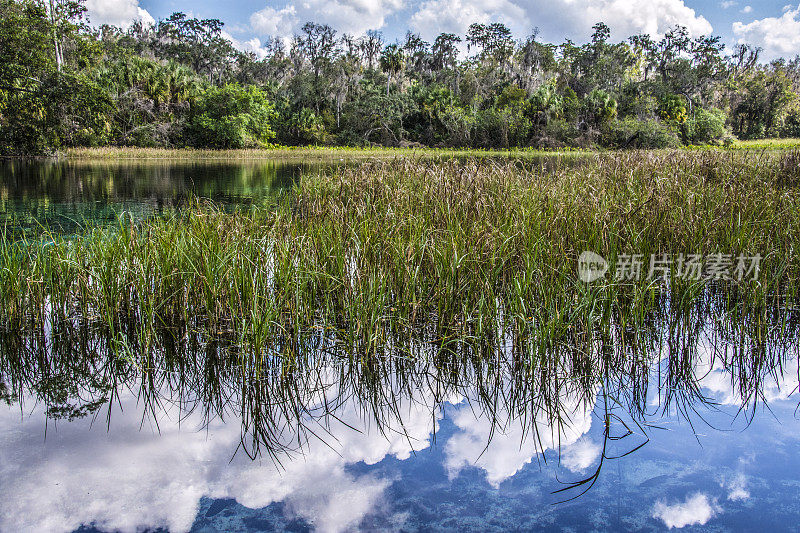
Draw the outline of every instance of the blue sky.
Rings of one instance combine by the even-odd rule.
[[[800,0],[244,0],[236,2],[208,0],[86,0],[92,22],[127,23],[135,18],[154,19],[164,18],[176,10],[203,18],[218,18],[226,23],[226,31],[239,47],[257,51],[269,37],[284,38],[297,31],[304,21],[327,22],[341,32],[359,34],[369,29],[380,29],[388,41],[401,38],[409,28],[430,40],[443,31],[462,33],[471,22],[504,22],[520,39],[537,26],[542,39],[559,43],[566,37],[578,42],[587,41],[593,23],[602,20],[612,28],[613,36],[620,39],[634,33],[649,33],[657,36],[676,23],[684,25],[695,35],[712,33],[721,36],[729,47],[741,41],[763,47],[765,58],[800,55]]]

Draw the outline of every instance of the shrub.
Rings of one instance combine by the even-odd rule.
[[[550,148],[556,148],[562,146],[577,146],[577,139],[579,132],[575,125],[562,119],[554,119],[547,123],[544,129],[544,136],[536,142],[535,146],[545,149]]]
[[[685,98],[678,95],[670,94],[663,97],[659,103],[658,109],[660,118],[665,122],[671,125],[676,126],[685,123],[688,117]]]
[[[265,92],[255,86],[243,87],[237,84],[227,84],[221,87],[209,87],[195,103],[189,124],[188,132],[196,146],[219,148],[239,148],[263,146],[273,139],[275,135],[271,126],[275,119],[276,113]]]
[[[782,137],[800,138],[800,110],[795,110],[787,115],[780,132]]]
[[[587,115],[587,120],[597,126],[605,126],[612,122],[617,116],[617,103],[615,99],[605,91],[599,89],[595,89],[584,98],[584,109]]]
[[[452,146],[459,147],[467,147],[471,145],[472,133],[475,123],[475,117],[468,108],[464,108],[452,105],[447,105],[439,114],[439,119],[446,130],[446,142]]]
[[[622,148],[667,148],[680,146],[681,142],[674,130],[662,122],[656,119],[639,120],[633,117],[628,117],[624,119],[612,122],[607,133],[603,139],[603,144],[613,147]]]
[[[709,144],[722,142],[727,134],[725,125],[726,119],[725,113],[719,109],[713,108],[709,109],[697,108],[694,112],[693,116],[687,119],[683,126],[684,138],[687,144]]]

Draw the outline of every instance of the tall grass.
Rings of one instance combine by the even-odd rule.
[[[96,230],[79,239],[54,236],[37,242],[3,240],[0,246],[0,291],[5,325],[19,329],[40,327],[43,319],[92,319],[112,329],[129,322],[144,339],[157,326],[203,327],[211,332],[235,331],[254,344],[261,344],[265,337],[307,328],[334,328],[348,332],[352,341],[368,352],[389,330],[414,329],[433,323],[480,335],[483,327],[541,328],[561,331],[570,325],[570,311],[591,309],[598,301],[630,296],[634,302],[624,313],[635,313],[637,302],[666,287],[652,280],[631,284],[610,279],[587,286],[576,279],[577,255],[584,250],[596,251],[614,263],[620,253],[763,254],[761,279],[753,288],[763,294],[796,289],[798,266],[796,247],[800,233],[800,156],[797,152],[745,157],[732,153],[640,153],[592,157],[576,163],[525,164],[521,162],[398,160],[362,164],[302,179],[288,198],[244,212],[230,213],[199,203],[184,212],[133,224],[121,220],[117,228]]]
[[[398,396],[423,386],[434,389],[439,399],[455,392],[473,399],[495,419],[501,404],[508,417],[530,422],[542,411],[554,424],[568,423],[561,407],[566,393],[591,402],[599,387],[629,396],[630,409],[644,413],[649,369],[668,350],[664,404],[684,410],[701,397],[694,372],[700,340],[697,323],[710,324],[743,400],[757,400],[764,375],[777,368],[797,339],[798,238],[800,234],[800,153],[746,154],[735,152],[629,152],[570,159],[513,161],[402,159],[370,162],[303,178],[290,194],[267,205],[232,213],[201,202],[178,213],[134,224],[122,217],[115,228],[98,229],[75,239],[53,235],[34,241],[3,240],[0,244],[0,374],[10,397],[34,388],[52,406],[63,406],[67,398],[88,396],[110,402],[119,383],[134,383],[154,409],[164,388],[201,401],[209,412],[221,414],[232,403],[242,418],[249,448],[275,452],[310,413],[334,414],[341,395],[359,398],[380,421]],[[576,260],[582,250],[593,250],[613,262],[622,253],[760,254],[764,256],[760,281],[604,280],[587,285],[577,279]],[[318,403],[333,374],[338,394]]]
[[[589,153],[584,150],[567,149],[555,151],[547,151],[529,148],[521,148],[501,150],[461,148],[428,148],[370,147],[348,147],[312,146],[294,147],[277,146],[268,148],[222,150],[218,149],[112,147],[88,148],[70,148],[60,155],[73,160],[166,160],[251,160],[265,159],[308,160],[375,158],[382,159],[398,157],[485,157],[508,158],[562,154],[573,154]]]

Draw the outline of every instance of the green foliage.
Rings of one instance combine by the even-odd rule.
[[[685,143],[718,143],[732,132],[742,138],[797,134],[800,61],[775,60],[767,66],[759,63],[759,50],[741,46],[725,58],[718,36],[689,37],[688,29],[676,25],[657,41],[643,34],[615,44],[608,25],[595,23],[590,42],[578,46],[570,41],[557,45],[537,41],[537,31],[517,42],[503,23],[472,24],[464,37],[470,54],[459,59],[460,36],[442,33],[431,44],[410,32],[403,43],[385,44],[380,32],[370,31],[358,38],[341,34],[326,24],[307,22],[289,46],[278,40],[264,42],[264,57],[236,50],[224,36],[222,21],[175,13],[153,26],[136,23],[125,29],[104,26],[96,32],[85,23],[83,0],[56,1],[52,17],[47,4],[33,0],[0,0],[0,153],[7,154],[47,153],[68,146],[118,145],[156,147],[190,146],[227,148],[265,145],[273,140],[290,145],[344,144],[415,145],[497,148],[529,146],[618,146],[634,134],[642,145],[671,145],[675,134]],[[665,135],[663,125],[673,128],[673,135]]]
[[[155,29],[154,52],[162,59],[172,59],[190,67],[199,74],[207,74],[212,82],[215,75],[225,68],[225,58],[233,52],[232,44],[221,36],[223,24],[219,19],[201,19],[189,18],[183,13],[178,12],[159,22]]]
[[[676,127],[686,122],[688,115],[688,111],[684,97],[678,95],[670,94],[663,97],[659,103],[658,112],[662,120],[668,124]]]
[[[706,247],[747,256],[769,248],[758,283],[732,281],[737,289],[756,288],[757,318],[764,320],[764,295],[783,290],[777,305],[794,304],[800,264],[795,252],[800,233],[800,198],[797,194],[797,153],[764,154],[755,165],[749,153],[609,153],[577,160],[561,156],[544,165],[525,165],[517,161],[398,159],[344,167],[330,173],[315,173],[296,183],[291,196],[274,204],[229,213],[206,204],[191,206],[182,213],[94,231],[84,239],[49,237],[46,243],[0,240],[0,324],[8,332],[38,334],[51,324],[69,323],[91,332],[133,332],[125,358],[163,355],[158,336],[166,327],[173,342],[188,335],[234,343],[236,365],[265,355],[296,357],[305,346],[314,359],[319,356],[319,329],[341,336],[330,347],[363,359],[397,352],[398,339],[423,331],[432,345],[441,350],[442,335],[501,340],[498,330],[541,347],[541,335],[527,335],[537,323],[551,329],[556,319],[587,328],[577,342],[596,334],[602,319],[597,312],[599,302],[617,302],[615,313],[631,313],[631,299],[622,296],[632,289],[648,302],[662,289],[669,305],[686,305],[685,297],[675,298],[675,291],[699,285],[688,280],[664,286],[646,276],[639,282],[610,277],[590,291],[577,284],[574,259],[585,249],[595,250],[612,261],[629,250],[672,255]],[[494,364],[500,350],[492,343],[484,352]],[[557,328],[574,340],[573,328],[562,322]],[[96,357],[102,342],[85,343]],[[20,355],[35,358],[25,344],[20,342]],[[762,325],[780,337],[786,329]],[[71,348],[69,335],[56,341]],[[775,222],[786,225],[782,232],[773,231]],[[575,321],[575,313],[585,313],[585,320]],[[646,320],[658,318],[633,310]],[[143,360],[145,369],[157,367]]]
[[[759,70],[736,82],[735,101],[733,108],[732,119],[733,131],[742,138],[749,139],[757,139],[779,134],[784,114],[789,109],[792,102],[797,99],[797,94],[792,91],[792,84],[784,71],[780,70]]]
[[[383,71],[387,73],[387,82],[386,91],[388,95],[392,75],[398,74],[403,68],[405,60],[403,51],[397,44],[393,44],[386,47],[383,51],[380,58],[380,65]]]
[[[327,143],[328,138],[323,119],[308,108],[303,108],[298,112],[294,112],[286,100],[282,100],[279,106],[275,128],[278,140],[281,144],[292,145],[318,145]]]
[[[526,92],[515,84],[510,84],[502,90],[496,101],[496,106],[500,108],[515,108],[522,105],[527,95]]]
[[[551,83],[540,87],[537,90],[531,97],[529,101],[528,112],[537,124],[547,125],[552,119],[562,118],[565,114],[565,99],[557,93],[555,85]],[[575,114],[571,113],[571,117],[574,118]],[[574,97],[574,90],[570,96]],[[574,104],[570,100],[569,105]],[[577,98],[575,97],[576,103],[577,105]]]
[[[594,89],[584,98],[583,106],[587,121],[595,126],[600,127],[608,125],[617,115],[617,102],[610,94],[601,89]]]
[[[781,129],[781,137],[800,138],[800,109],[796,109],[787,114],[783,125]]]
[[[240,148],[266,146],[275,136],[272,125],[276,117],[276,113],[265,92],[253,86],[245,87],[232,83],[219,87],[209,87],[192,106],[192,116],[188,125],[188,133],[195,146],[206,146],[218,148]]]
[[[725,124],[726,118],[724,112],[715,108],[709,109],[697,108],[692,116],[687,119],[683,128],[685,141],[690,144],[708,144],[722,142],[728,134]]]
[[[639,84],[631,82],[625,84],[619,94],[619,99],[618,111],[619,115],[624,117],[633,116],[641,119],[646,118],[653,118],[660,117],[658,113],[659,102],[658,99],[647,91]]]
[[[679,147],[681,142],[673,128],[656,119],[649,119],[641,120],[634,117],[626,117],[625,119],[613,121],[609,126],[609,130],[606,135],[605,144],[618,148],[650,148],[655,149]]]
[[[190,103],[202,92],[202,81],[192,70],[175,62],[164,63],[136,56],[125,55],[90,71],[91,79],[102,86],[114,103],[110,118],[112,142],[119,145],[147,147],[166,147],[176,144],[182,144],[184,117]]]
[[[0,0],[0,154],[22,155],[45,153],[61,147],[80,143],[93,144],[105,142],[106,124],[102,115],[108,104],[107,98],[79,71],[93,63],[96,52],[82,17],[85,10],[80,2],[67,1],[55,3],[50,14],[43,3],[31,1]]]
[[[444,141],[448,146],[457,147],[466,147],[473,146],[473,132],[475,127],[476,119],[475,115],[468,109],[453,105],[447,105],[440,113],[439,118],[446,132]]]
[[[379,73],[369,72],[359,83],[357,97],[345,105],[342,120],[342,129],[348,131],[347,140],[348,144],[359,145],[374,143],[391,146],[399,146],[404,136],[403,118],[407,115],[413,101],[410,95],[397,92],[387,93],[383,87],[382,79]]]

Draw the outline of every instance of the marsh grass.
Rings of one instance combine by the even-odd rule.
[[[243,422],[243,449],[254,455],[262,449],[275,456],[313,434],[307,422],[333,416],[346,399],[355,399],[380,425],[396,409],[397,399],[420,389],[434,391],[435,402],[458,393],[501,426],[514,419],[535,433],[536,420],[554,427],[569,423],[563,399],[577,397],[579,404],[592,405],[599,390],[639,418],[646,416],[650,367],[664,359],[666,367],[659,375],[663,407],[689,414],[702,398],[696,364],[708,351],[727,368],[744,405],[758,404],[764,380],[797,353],[797,245],[800,228],[797,152],[746,154],[735,152],[630,152],[541,161],[399,159],[369,162],[304,177],[289,194],[261,206],[229,213],[201,201],[182,211],[136,223],[122,216],[116,227],[94,230],[76,239],[51,234],[33,241],[4,239],[0,245],[0,373],[7,397],[19,399],[32,391],[63,416],[77,416],[113,399],[120,385],[135,387],[155,412],[166,389],[188,404],[200,403],[211,418],[233,408]],[[593,250],[613,262],[622,253],[763,254],[760,281],[598,281],[588,286],[577,279],[576,260],[582,250]]]
[[[618,302],[622,320],[635,320],[639,307],[662,290],[695,290],[700,281],[620,283],[610,278],[587,286],[576,277],[577,255],[585,249],[600,253],[613,264],[621,253],[764,255],[760,280],[747,288],[761,296],[788,290],[794,297],[798,268],[796,246],[800,232],[800,155],[796,152],[743,157],[733,153],[664,153],[638,152],[581,159],[580,164],[555,160],[546,164],[517,162],[398,159],[386,162],[371,162],[304,177],[290,194],[264,205],[233,213],[199,202],[184,211],[134,224],[123,216],[116,227],[91,231],[80,239],[46,235],[35,242],[4,239],[0,245],[0,291],[6,327],[21,330],[40,327],[43,321],[85,319],[116,330],[126,324],[146,343],[156,327],[201,328],[210,335],[234,331],[250,346],[268,345],[271,339],[311,329],[344,331],[358,353],[367,356],[392,333],[418,331],[432,325],[481,340],[492,329],[519,334],[534,330],[542,340],[565,332],[582,313],[596,321],[600,301]]]
[[[750,150],[762,149],[775,150],[795,150],[800,149],[800,139],[796,138],[777,138],[773,139],[739,140],[734,142],[730,149]]]
[[[88,148],[70,148],[59,155],[65,159],[90,161],[105,160],[137,160],[141,161],[164,160],[292,160],[338,160],[379,159],[383,160],[401,157],[434,158],[465,158],[524,159],[528,158],[589,156],[616,152],[568,148],[553,150],[545,150],[530,148],[517,148],[501,150],[461,148],[442,148],[352,147],[312,146],[297,147],[275,146],[270,148],[225,150],[211,149],[112,147]],[[684,151],[753,151],[757,150],[778,151],[796,150],[800,148],[800,139],[764,139],[748,141],[736,141],[729,147],[707,146],[688,146]]]
[[[293,147],[276,146],[271,148],[222,150],[216,149],[111,147],[91,148],[69,148],[60,156],[72,160],[165,160],[251,160],[255,159],[282,160],[303,160],[358,159],[362,158],[385,159],[400,157],[470,157],[483,158],[488,157],[509,159],[532,156],[577,155],[590,153],[589,151],[569,149],[554,151],[547,151],[529,148],[523,148],[504,150],[444,148],[341,147],[315,146]]]

